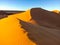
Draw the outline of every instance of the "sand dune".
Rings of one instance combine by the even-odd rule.
[[[27,31],[25,34],[25,30],[22,28],[21,27],[21,23],[20,25],[19,21],[15,15],[16,14],[12,15],[9,15],[8,17],[0,19],[0,45],[35,45],[35,43],[28,38],[27,33]],[[17,13],[17,15],[18,15],[18,14]]]
[[[33,19],[40,25],[53,28],[60,28],[60,15],[56,14],[57,13],[50,12],[46,10],[37,8],[33,8],[35,9],[31,9],[31,13],[30,11],[31,15],[32,19]]]
[[[30,13],[31,17],[30,21],[28,22],[27,22],[20,20],[20,24],[22,25],[22,29],[23,28],[29,33],[27,34],[29,38],[30,39],[36,43],[38,44],[36,45],[60,45],[60,19],[59,21],[60,17],[58,14],[51,12],[49,12],[49,11],[38,8],[34,8],[32,9],[31,9]],[[34,22],[29,22],[32,20],[34,20],[35,24],[32,23]]]
[[[0,45],[60,45],[60,15],[56,13],[52,12],[39,8],[32,8],[31,10],[27,10],[26,12],[14,14],[13,15],[9,15],[8,17],[1,19],[0,20],[0,36],[1,34],[0,39]]]
[[[60,11],[58,10],[54,10],[51,12],[60,13]]]

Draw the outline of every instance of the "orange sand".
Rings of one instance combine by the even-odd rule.
[[[53,12],[58,13],[60,12],[59,10],[53,10]]]
[[[29,10],[26,12],[17,14],[11,15],[5,18],[1,19],[0,20],[0,45],[37,45],[35,43],[30,40],[27,36],[27,32],[24,33],[24,29],[21,28],[21,24],[19,24],[19,20],[17,19],[20,19],[24,21],[29,22],[31,18],[30,14],[29,13],[28,14]]]

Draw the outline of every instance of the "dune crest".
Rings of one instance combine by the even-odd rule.
[[[28,11],[22,13],[14,14],[15,17],[19,19],[27,22],[30,21],[31,17],[31,16],[30,12],[29,14],[30,10],[26,10]]]
[[[60,35],[59,35],[60,33],[59,32],[60,32],[60,23],[59,22],[60,22],[59,18],[60,19],[60,15],[56,14],[57,13],[49,12],[49,11],[40,8],[34,8],[30,10],[28,13],[30,13],[30,16],[31,16],[31,20],[26,22],[26,21],[23,20],[20,20],[20,23],[21,24],[23,29],[25,29],[28,33],[27,35],[31,41],[32,40],[33,42],[37,43],[37,45],[60,45],[60,40],[59,39],[60,39]],[[33,20],[33,21],[32,21]],[[36,25],[37,24],[37,25]]]
[[[40,8],[32,8],[31,10],[25,12],[24,15],[25,15],[24,17],[26,16],[26,18],[25,19],[29,19],[26,21],[26,20],[22,20],[23,18],[18,18],[18,14],[17,17],[18,19],[20,19],[20,23],[22,25],[22,28],[27,31],[29,33],[27,35],[31,41],[31,40],[36,43],[37,45],[60,45],[60,40],[59,39],[60,39],[60,35],[59,35],[60,33],[59,32],[60,32],[60,23],[59,22],[60,22],[59,18],[60,19],[60,15],[57,14]],[[27,18],[27,16],[30,16],[31,18]],[[26,16],[26,15],[28,15]],[[21,17],[22,17],[22,16]],[[37,25],[36,25],[37,24]]]

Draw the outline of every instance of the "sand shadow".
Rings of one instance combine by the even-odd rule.
[[[30,12],[32,19],[36,21],[38,24],[49,28],[60,28],[60,15],[59,15],[56,13],[52,12],[39,8],[32,8]]]
[[[36,45],[60,45],[60,39],[59,41],[60,38],[60,34],[59,36],[60,32],[59,34],[60,31],[55,29],[46,28],[41,26],[37,26],[33,24],[26,22],[25,22],[21,20],[20,19],[20,24],[21,24],[23,29],[25,29],[25,31],[29,33],[27,35],[29,39],[36,43],[38,44]]]

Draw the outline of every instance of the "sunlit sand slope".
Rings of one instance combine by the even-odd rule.
[[[53,12],[58,13],[60,12],[59,10],[53,10]]]
[[[22,27],[21,29],[21,24],[20,24],[18,19],[22,18],[21,19],[21,20],[28,21],[31,17],[28,15],[29,16],[25,15],[27,16],[23,15],[26,13],[24,13],[20,15],[22,16],[20,18],[19,16],[20,14],[15,14],[18,16],[13,15],[11,15],[5,18],[1,19],[0,20],[0,45],[35,45],[35,43],[30,40],[27,36],[27,32],[25,32],[25,31]]]

